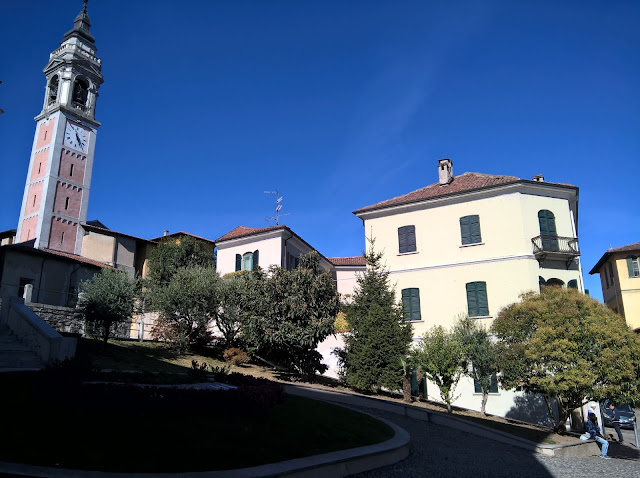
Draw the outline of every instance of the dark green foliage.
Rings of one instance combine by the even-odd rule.
[[[316,349],[318,344],[333,333],[333,323],[339,308],[339,301],[331,275],[318,269],[319,258],[316,251],[302,257],[300,265],[295,269],[289,271],[272,265],[268,273],[258,270],[242,277],[247,293],[242,295],[242,309],[246,316],[246,328],[243,332],[243,341],[255,351],[266,358],[289,367],[294,372],[307,375],[326,370]]]
[[[193,266],[178,269],[165,286],[155,287],[150,291],[155,307],[160,313],[152,330],[154,337],[164,340],[172,344],[180,351],[185,351],[193,346],[205,345],[212,339],[208,329],[209,325],[215,320],[220,305],[219,290],[218,284],[220,280],[218,275],[213,267]]]
[[[225,278],[218,282],[221,306],[214,319],[218,329],[223,336],[226,347],[232,347],[240,343],[240,337],[246,322],[246,315],[241,306],[243,302],[243,296],[248,293],[246,288],[247,280],[240,275],[230,276],[226,273]],[[237,271],[242,273],[250,274],[250,271]]]
[[[134,280],[129,278],[126,273],[110,269],[104,268],[90,280],[81,282],[80,287],[80,298],[78,306],[87,321],[94,322],[102,326],[104,343],[108,342],[111,324],[125,321],[131,318],[133,312],[136,286]]]
[[[622,318],[599,302],[575,290],[544,286],[539,294],[533,293],[524,294],[521,302],[511,304],[501,311],[492,326],[492,332],[496,334],[498,341],[498,363],[501,374],[501,382],[505,388],[518,388],[530,393],[538,393],[544,396],[549,406],[551,398],[558,404],[559,418],[557,423],[550,407],[550,415],[555,424],[556,429],[561,430],[571,411],[591,399],[596,400],[608,398],[624,403],[631,403],[640,399],[640,342],[638,336],[633,333]]]
[[[467,363],[465,365],[465,374],[475,380],[482,392],[481,412],[486,415],[486,405],[491,387],[492,383],[492,377],[497,371],[497,350],[496,346],[490,337],[488,331],[475,320],[465,316],[458,320],[454,327],[454,332],[457,336],[462,344],[464,349],[464,356]]]
[[[466,368],[463,346],[457,335],[446,330],[441,326],[434,326],[424,335],[418,347],[411,352],[411,362],[418,366],[425,376],[435,383],[439,388],[441,399],[446,403],[448,413],[452,413],[451,403],[458,397],[454,396],[455,387]]]
[[[149,271],[145,281],[147,287],[163,287],[167,285],[172,277],[179,269],[199,266],[216,268],[213,253],[209,250],[204,242],[190,236],[184,236],[178,241],[171,241],[161,242],[150,254],[148,267]]]
[[[365,254],[368,269],[357,279],[358,285],[353,297],[353,302],[346,307],[346,319],[350,326],[350,332],[344,334],[345,348],[339,355],[344,379],[348,386],[360,391],[377,392],[383,387],[389,390],[396,390],[402,387],[403,370],[399,359],[407,356],[412,338],[412,327],[405,322],[402,306],[395,302],[394,292],[389,283],[388,272],[384,270],[381,262],[382,254],[375,252],[372,241],[369,253]]]

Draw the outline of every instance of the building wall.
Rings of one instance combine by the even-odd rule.
[[[83,184],[86,165],[86,156],[68,150],[62,149],[58,176],[62,179],[75,182],[81,184]]]
[[[628,268],[626,259],[628,255],[640,255],[640,250],[632,253],[625,252],[613,254],[603,265],[599,271],[600,275],[603,294],[603,299],[606,305],[624,318],[630,327],[635,330],[640,328],[640,277],[629,277]],[[609,268],[610,263],[613,267],[613,285],[610,281],[608,288],[605,276]]]
[[[336,286],[337,290],[343,297],[348,296],[353,296],[357,283],[357,276],[365,271],[364,267],[355,268],[357,267],[342,266],[334,268],[334,274],[336,282]]]
[[[467,312],[466,287],[467,282],[486,281],[490,315],[481,321],[488,326],[501,308],[517,300],[522,292],[539,290],[539,277],[561,279],[565,284],[575,278],[581,287],[581,272],[577,262],[567,271],[564,262],[548,261],[542,269],[534,257],[531,239],[539,235],[538,210],[547,209],[554,213],[558,236],[575,237],[572,217],[567,200],[513,192],[506,194],[492,193],[474,200],[460,198],[407,212],[365,220],[365,231],[375,238],[375,249],[384,253],[384,261],[390,272],[390,279],[396,290],[396,297],[401,301],[401,290],[407,288],[419,288],[422,321],[414,323],[414,336],[420,336],[433,325],[451,326],[459,315]],[[480,220],[481,243],[472,245],[461,245],[460,218],[469,215],[478,215]],[[414,225],[416,233],[416,252],[400,254],[398,250],[398,227]]]
[[[3,299],[7,297],[18,296],[18,291],[21,279],[28,279],[32,281],[33,288],[32,301],[38,303],[64,307],[75,304],[79,283],[83,280],[88,280],[100,270],[98,268],[58,259],[54,257],[31,254],[13,250],[4,252],[0,289],[0,295]]]
[[[89,231],[88,233],[83,236],[81,255],[88,258],[113,265],[114,257],[113,257],[115,246],[115,237],[110,236]]]
[[[282,242],[283,240],[281,234],[267,236],[262,238],[250,237],[235,241],[231,244],[226,244],[218,245],[217,262],[217,269],[221,276],[227,273],[235,271],[235,258],[236,254],[242,255],[249,252],[259,251],[259,266],[265,270],[271,265],[281,266]]]

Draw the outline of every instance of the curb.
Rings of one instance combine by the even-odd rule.
[[[287,393],[328,401],[339,404],[361,406],[398,414],[414,419],[432,423],[490,439],[515,446],[548,456],[583,457],[599,455],[600,451],[596,443],[592,441],[583,441],[578,439],[574,442],[557,445],[544,445],[498,430],[439,412],[420,408],[411,405],[399,403],[355,393],[333,390],[320,389],[304,385],[284,385]]]
[[[382,418],[374,417],[390,426],[394,431],[394,436],[387,441],[373,445],[299,458],[287,461],[233,470],[171,473],[125,473],[64,469],[5,462],[0,462],[0,475],[54,478],[149,478],[155,477],[170,478],[256,478],[279,477],[313,478],[330,477],[340,478],[399,462],[408,457],[410,449],[410,436],[404,429]]]

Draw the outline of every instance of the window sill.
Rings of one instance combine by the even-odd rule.
[[[488,316],[471,316],[468,318],[473,319],[489,319],[494,317],[490,315],[486,315]]]
[[[408,323],[422,323],[425,321],[421,319],[419,320],[406,320],[403,322]]]
[[[483,242],[479,242],[481,243],[464,244],[463,244],[458,247],[463,248],[464,248],[468,247],[484,245],[485,243]]]
[[[499,392],[489,392],[488,396],[499,396],[502,394]],[[473,395],[476,396],[480,396],[484,395],[482,393],[478,393],[474,392]]]
[[[409,251],[411,252],[399,253],[398,252],[397,256],[401,256],[408,255],[416,254],[419,252],[417,251]]]

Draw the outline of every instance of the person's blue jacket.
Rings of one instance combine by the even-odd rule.
[[[594,425],[591,420],[587,421],[587,431],[590,435],[590,438],[593,439],[600,435],[600,427],[596,425]]]

